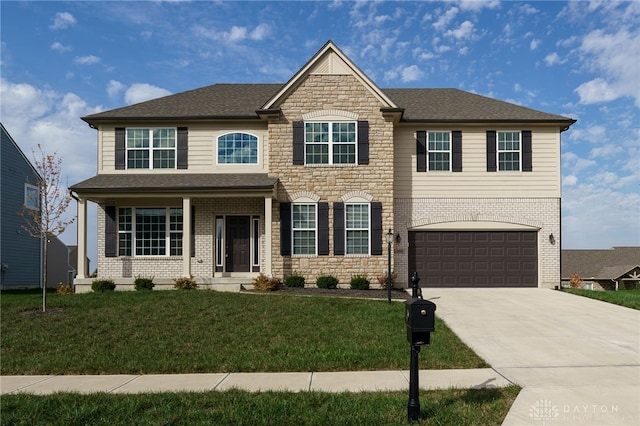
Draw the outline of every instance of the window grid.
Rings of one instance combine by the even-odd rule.
[[[440,131],[433,132],[428,132],[428,171],[451,171],[451,136],[450,132]]]
[[[218,164],[258,164],[258,137],[245,133],[231,133],[218,137]]]
[[[520,153],[521,147],[520,131],[504,131],[502,132],[497,132],[497,144],[498,166],[498,170],[503,171],[520,171],[520,161],[521,157]]]
[[[356,164],[357,127],[355,122],[305,122],[305,154],[306,164]]]
[[[133,128],[127,130],[127,168],[132,169],[148,169],[175,168],[176,162],[176,129],[171,128],[153,129],[147,128],[141,129]]]
[[[346,254],[369,254],[369,204],[346,204],[346,225]]]
[[[312,255],[316,254],[316,204],[294,204],[292,207],[292,224],[293,254],[300,255]]]
[[[118,211],[118,220],[119,248],[119,256],[132,256],[132,208],[120,208]]]
[[[119,256],[178,256],[182,255],[183,219],[182,208],[128,208],[118,208],[118,240],[119,246],[118,250]]]

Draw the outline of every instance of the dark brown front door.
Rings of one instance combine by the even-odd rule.
[[[524,231],[416,231],[409,233],[409,275],[417,271],[421,279],[420,285],[426,287],[536,287],[538,279],[537,274],[537,232]]]
[[[226,245],[225,249],[226,257],[226,272],[250,272],[250,216],[228,216],[226,219]]]

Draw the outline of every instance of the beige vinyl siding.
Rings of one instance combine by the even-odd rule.
[[[558,127],[542,127],[529,124],[474,126],[447,125],[399,126],[395,129],[394,152],[395,161],[394,174],[394,198],[443,198],[458,197],[473,198],[496,197],[521,197],[524,193],[529,197],[560,197],[560,136]],[[486,172],[486,130],[532,130],[533,172]],[[416,133],[419,130],[449,131],[462,130],[462,172],[417,172],[416,157]]]
[[[128,123],[125,127],[188,127],[188,170],[179,170],[180,173],[266,173],[268,169],[268,134],[265,123],[245,122],[213,123],[175,123],[167,122],[162,124],[136,123]],[[258,165],[233,165],[229,164],[217,165],[217,138],[222,135],[235,132],[245,132],[258,137]],[[101,126],[99,130],[99,160],[100,168],[99,173],[176,173],[178,169],[156,169],[151,171],[147,169],[115,170],[115,128],[120,126]]]

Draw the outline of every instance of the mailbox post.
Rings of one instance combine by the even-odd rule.
[[[430,333],[435,331],[435,315],[436,305],[432,302],[423,300],[418,284],[420,280],[416,271],[411,278],[412,284],[412,299],[405,302],[405,317],[407,329],[407,339],[411,347],[410,370],[409,399],[407,408],[408,418],[409,422],[418,420],[420,413],[419,390],[419,353],[422,345],[430,345]]]

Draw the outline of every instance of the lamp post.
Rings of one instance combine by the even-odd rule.
[[[388,245],[388,260],[387,281],[388,303],[391,304],[391,245],[394,239],[394,235],[390,228],[386,236],[386,241]]]

